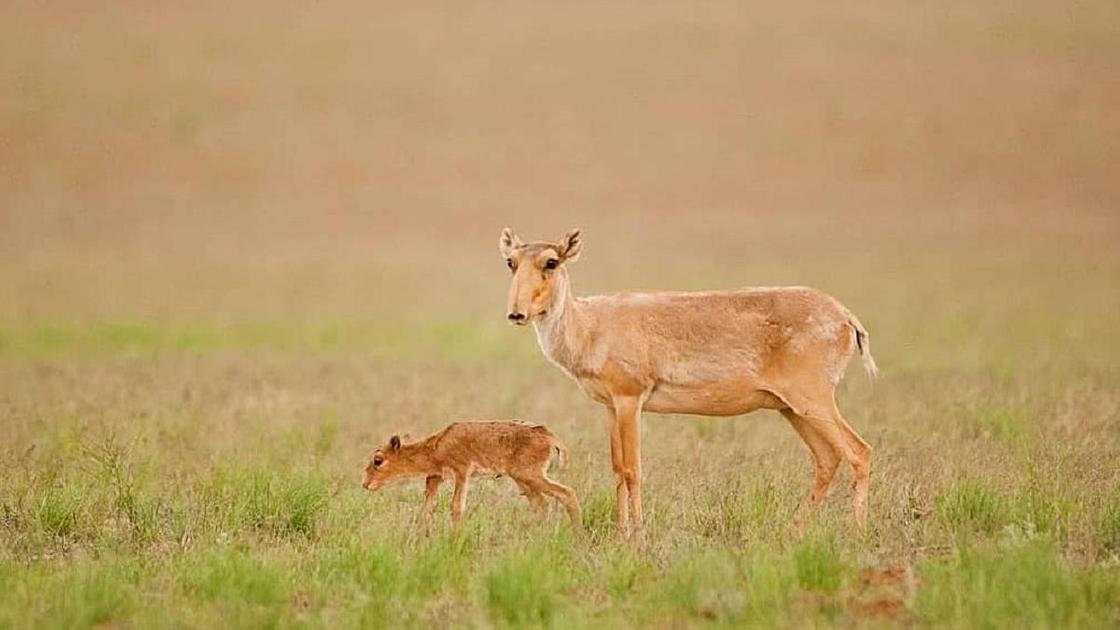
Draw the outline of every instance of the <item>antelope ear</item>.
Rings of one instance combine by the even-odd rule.
[[[581,234],[579,228],[573,228],[562,238],[559,244],[561,250],[560,252],[561,256],[565,262],[573,262],[578,259],[582,248]]]
[[[523,245],[521,239],[509,228],[507,227],[502,230],[499,241],[499,249],[503,258],[509,258],[513,250]]]
[[[397,435],[393,435],[390,439],[389,445],[391,451],[395,452],[400,450],[401,446],[401,438]]]

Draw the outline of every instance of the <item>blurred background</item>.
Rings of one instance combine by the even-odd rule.
[[[494,2],[164,3],[4,2],[0,16],[0,352],[31,353],[85,344],[282,345],[298,338],[311,346],[399,350],[419,335],[437,347],[517,348],[535,354],[532,337],[503,327],[507,275],[495,245],[506,224],[528,240],[556,238],[573,225],[584,229],[585,251],[573,274],[577,292],[809,283],[832,293],[859,313],[879,343],[902,358],[909,344],[963,343],[987,330],[1013,330],[1092,347],[1094,335],[1112,333],[1120,270],[1120,4],[1112,1],[881,2],[856,0],[842,3],[672,2],[575,2],[550,5]]]

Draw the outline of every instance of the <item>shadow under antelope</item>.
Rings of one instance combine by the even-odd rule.
[[[793,524],[798,532],[826,494],[841,460],[849,463],[854,477],[853,516],[859,527],[865,526],[869,484],[871,448],[844,419],[835,402],[835,390],[854,351],[858,350],[869,377],[877,375],[867,332],[855,315],[830,295],[807,287],[769,287],[697,292],[627,292],[604,296],[573,297],[567,266],[581,254],[580,231],[573,229],[557,242],[524,242],[507,227],[500,235],[499,251],[513,275],[508,296],[507,320],[519,326],[533,325],[543,354],[578,383],[589,396],[606,407],[610,425],[610,455],[616,477],[617,526],[622,537],[642,527],[640,436],[639,427],[641,411],[716,416],[738,415],[761,409],[779,410],[807,445],[815,463],[815,481]]]

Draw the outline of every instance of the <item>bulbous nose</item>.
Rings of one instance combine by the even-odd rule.
[[[510,312],[507,317],[510,322],[515,323],[522,323],[526,318],[525,314],[518,312]]]

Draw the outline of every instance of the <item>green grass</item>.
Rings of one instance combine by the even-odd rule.
[[[176,11],[137,11],[134,3],[0,2],[0,628],[824,628],[898,627],[983,628],[1118,627],[1120,547],[1120,290],[1120,134],[1117,0],[997,3],[740,3],[706,3],[424,3],[300,3],[180,3]],[[806,447],[773,411],[736,419],[645,415],[641,429],[647,526],[640,542],[615,537],[615,490],[602,409],[540,354],[534,332],[505,325],[508,273],[494,246],[504,224],[529,241],[583,228],[584,254],[570,269],[577,296],[645,288],[679,290],[772,285],[813,285],[838,298],[866,324],[883,377],[871,387],[855,363],[837,391],[838,408],[874,449],[867,531],[850,523],[851,475],[844,466],[801,540],[788,527],[815,474]],[[572,466],[552,473],[580,496],[588,536],[576,541],[561,509],[537,519],[507,479],[477,479],[462,529],[450,532],[448,487],[430,524],[418,523],[423,489],[413,482],[367,494],[357,484],[370,450],[396,432],[422,435],[455,420],[504,417],[547,423],[572,451]]]
[[[1012,624],[1023,627],[1103,627],[1120,623],[1120,609],[1116,604],[1120,595],[1120,569],[1070,566],[1053,543],[1045,538],[1006,544],[994,548],[965,548],[955,560],[925,563],[920,569],[923,581],[915,604],[918,616],[925,623],[946,627],[1001,628]]]
[[[289,592],[285,573],[249,555],[246,551],[220,545],[209,553],[183,560],[174,572],[174,579],[188,595],[212,602],[266,606],[285,601]]]
[[[1008,523],[1010,510],[1007,498],[999,493],[978,482],[966,481],[949,486],[936,497],[935,504],[938,516],[947,527],[957,532],[973,531],[991,535]]]
[[[752,541],[779,541],[785,539],[799,498],[781,487],[769,474],[749,480],[711,486],[697,498],[697,505],[690,514],[693,529],[705,537],[721,539],[730,544],[740,544]]]
[[[1099,534],[1100,545],[1106,550],[1120,558],[1120,492],[1114,491],[1111,496],[1107,497],[1098,517],[1097,527]]]
[[[660,605],[670,619],[705,619],[726,623],[742,622],[746,607],[746,600],[742,588],[735,556],[700,550],[683,554],[668,566],[667,575],[655,596],[656,605]]]
[[[452,360],[471,359],[525,359],[530,356],[522,345],[514,346],[501,343],[502,322],[418,321],[402,322],[382,319],[368,322],[294,321],[241,321],[228,323],[129,321],[34,323],[0,323],[0,359],[96,358],[124,355],[140,356],[246,352],[315,353],[388,357],[410,357],[421,356]]]
[[[89,627],[105,624],[156,626],[383,627],[447,626],[526,627],[697,625],[784,627],[909,623],[954,627],[1105,626],[1115,621],[1116,558],[1120,556],[1120,510],[1110,466],[1116,452],[1110,380],[1097,366],[1070,367],[1072,387],[1037,387],[1051,367],[1040,364],[992,378],[986,402],[963,407],[983,412],[956,423],[930,424],[955,408],[938,400],[984,374],[905,373],[872,390],[849,378],[841,395],[844,407],[868,414],[858,425],[884,427],[876,442],[871,529],[856,533],[848,519],[849,479],[844,469],[805,537],[795,540],[788,527],[812,475],[809,456],[780,418],[718,419],[694,429],[691,419],[648,416],[645,440],[647,529],[641,543],[620,544],[614,537],[614,486],[594,408],[549,366],[484,359],[407,362],[305,350],[269,354],[214,352],[135,354],[118,348],[104,356],[8,357],[3,364],[13,396],[0,498],[0,626]],[[397,429],[422,434],[464,414],[465,407],[493,416],[515,415],[549,422],[573,451],[573,466],[555,474],[580,494],[588,537],[576,542],[559,508],[540,521],[506,480],[479,479],[472,488],[462,531],[448,530],[448,488],[431,523],[418,527],[422,489],[411,483],[370,494],[357,487],[361,465],[371,448]],[[1068,418],[1095,418],[1093,441],[1070,446]],[[867,583],[866,574],[910,565],[914,583]]]
[[[570,576],[570,553],[566,553],[564,549],[553,545],[531,545],[524,549],[516,551],[496,561],[495,565],[483,579],[486,595],[486,603],[492,619],[501,625],[520,626],[550,626],[555,622],[564,606],[564,597]]]
[[[793,550],[793,557],[798,583],[805,590],[833,594],[839,591],[847,571],[838,547],[832,537],[811,536],[796,543]]]
[[[51,487],[45,490],[37,499],[37,504],[34,516],[42,531],[52,536],[59,537],[65,537],[73,533],[80,517],[80,513],[82,506],[82,500],[80,491],[69,485],[59,487]]]
[[[69,628],[93,627],[120,619],[133,617],[140,611],[142,600],[138,585],[143,581],[146,570],[135,560],[112,557],[106,557],[93,560],[78,560],[68,563],[66,570],[52,570],[48,567],[23,567],[10,564],[0,565],[0,583],[5,587],[0,597],[0,624],[16,627]]]
[[[894,448],[879,447],[869,532],[855,532],[849,520],[846,470],[804,537],[793,539],[788,526],[812,475],[808,456],[779,418],[714,421],[696,442],[688,419],[649,417],[646,440],[648,522],[643,542],[621,544],[614,537],[614,488],[598,425],[585,421],[588,403],[546,367],[476,363],[422,364],[430,377],[416,380],[411,366],[335,357],[238,358],[232,383],[229,359],[218,354],[172,359],[130,356],[117,366],[83,367],[42,378],[42,362],[8,363],[10,382],[30,388],[9,428],[8,471],[0,483],[0,626],[91,627],[99,625],[289,627],[404,627],[431,626],[534,627],[684,625],[785,627],[909,623],[955,627],[1106,625],[1114,621],[1120,517],[1114,482],[1100,483],[1114,452],[1105,423],[1097,449],[1071,450],[1055,439],[1007,441],[993,434],[962,432],[955,424],[919,435],[925,448],[949,455],[955,473],[947,476],[936,460],[895,457],[909,438],[885,438]],[[455,417],[464,398],[479,408],[525,410],[526,417],[548,418],[575,454],[572,467],[555,473],[581,496],[588,537],[575,541],[560,508],[538,520],[507,480],[480,479],[473,485],[462,530],[449,531],[447,488],[431,523],[418,526],[422,489],[410,483],[371,494],[356,487],[364,457],[393,428],[422,432]],[[906,407],[914,387],[903,376],[896,390],[851,391],[867,409],[892,410],[885,426],[909,436],[912,414],[940,414]],[[913,585],[867,583],[864,575],[902,564],[913,567]],[[1035,380],[1017,375],[992,404],[1010,407]],[[95,417],[70,405],[82,397],[97,401]],[[750,451],[751,443],[779,444],[778,450]],[[920,387],[955,386],[935,380]],[[1038,426],[1043,436],[1061,426]],[[383,398],[371,404],[371,387]],[[1090,377],[1080,387],[1098,387]]]

